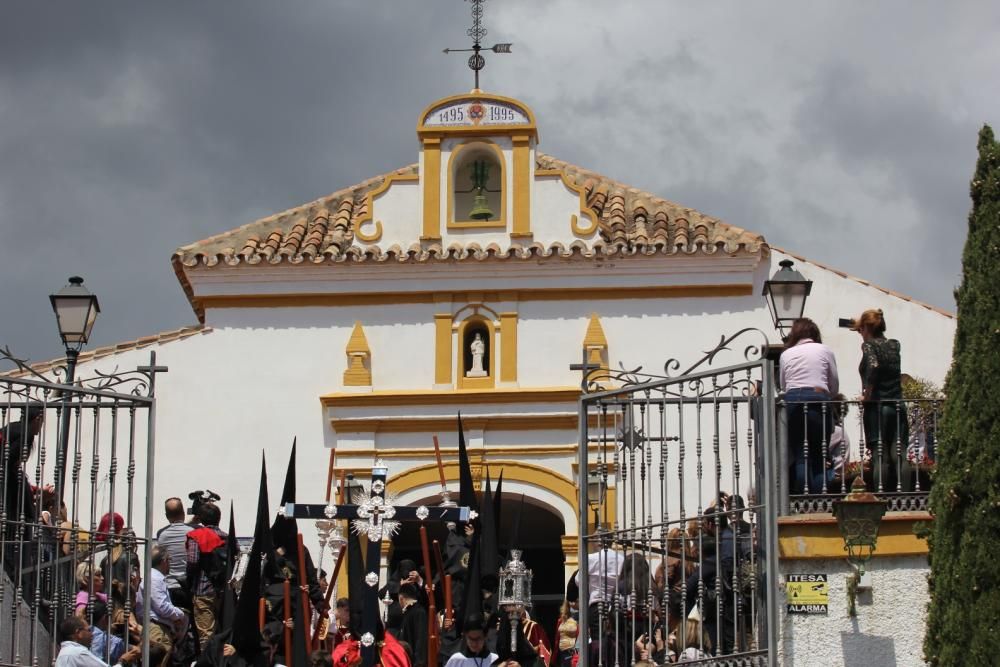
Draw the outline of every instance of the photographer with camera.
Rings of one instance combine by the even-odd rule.
[[[227,555],[226,546],[227,534],[219,529],[221,512],[215,502],[203,500],[194,507],[195,515],[202,525],[189,532],[186,537],[187,588],[192,597],[192,610],[201,650],[216,631],[218,614],[227,581],[226,575]]]

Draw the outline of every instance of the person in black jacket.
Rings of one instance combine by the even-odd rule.
[[[402,619],[398,637],[399,641],[407,643],[412,648],[412,667],[427,667],[428,618],[426,610],[419,600],[419,594],[416,586],[410,583],[406,583],[399,587],[398,598],[402,613]]]
[[[0,427],[0,451],[6,448],[6,456],[3,462],[4,478],[4,508],[8,521],[4,527],[3,539],[6,544],[5,563],[9,574],[13,580],[21,568],[33,565],[36,557],[31,548],[33,534],[32,527],[18,523],[22,520],[28,524],[37,522],[39,518],[36,496],[37,490],[32,486],[23,466],[30,455],[36,435],[40,432],[44,418],[44,410],[39,406],[30,406],[22,410],[21,420],[10,424],[7,428]],[[42,490],[51,493],[51,486]]]

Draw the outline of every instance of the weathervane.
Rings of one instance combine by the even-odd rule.
[[[482,26],[483,6],[484,0],[468,0],[472,5],[473,27],[467,30],[467,35],[473,39],[473,47],[466,49],[454,49],[446,48],[442,51],[446,54],[453,52],[473,52],[468,61],[468,66],[474,71],[475,79],[475,89],[479,90],[479,73],[485,66],[485,58],[481,55],[481,51],[491,51],[495,53],[510,53],[512,43],[498,43],[486,48],[481,46],[481,41],[487,35],[487,30]]]

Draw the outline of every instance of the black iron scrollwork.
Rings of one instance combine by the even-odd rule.
[[[678,375],[673,375],[681,366],[680,361],[675,358],[669,359],[664,365],[664,374],[667,378],[687,375],[693,372],[703,365],[712,365],[719,354],[724,351],[731,351],[730,344],[743,335],[749,333],[759,334],[763,342],[759,344],[750,344],[744,348],[743,355],[745,361],[754,361],[762,358],[769,344],[768,338],[764,332],[756,328],[747,327],[729,336],[722,335],[718,344],[713,349],[703,352],[704,356]]]

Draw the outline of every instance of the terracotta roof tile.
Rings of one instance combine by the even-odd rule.
[[[345,262],[422,262],[438,260],[500,260],[602,255],[723,253],[766,252],[767,247],[763,237],[546,155],[536,154],[537,169],[557,170],[584,191],[586,203],[598,217],[599,236],[590,242],[554,243],[547,246],[538,243],[520,244],[515,242],[506,250],[493,243],[487,246],[453,243],[444,249],[440,244],[415,241],[405,248],[398,245],[387,247],[354,245],[354,224],[368,214],[367,194],[393,175],[415,175],[418,169],[416,163],[294,208],[180,248],[172,256],[173,267],[189,300],[193,302],[193,292],[186,276],[186,269],[199,266],[254,264]],[[205,315],[195,306],[200,320]]]

